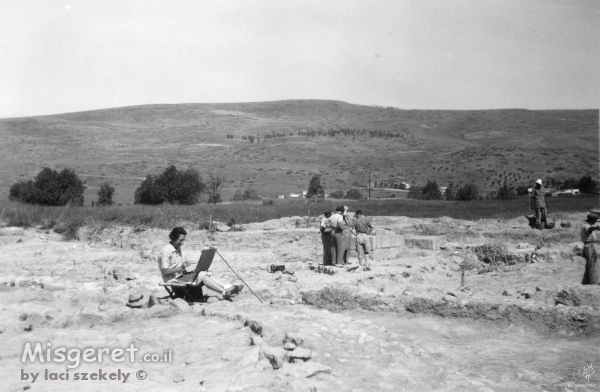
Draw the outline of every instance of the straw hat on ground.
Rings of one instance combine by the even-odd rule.
[[[150,297],[151,296],[141,290],[137,290],[130,292],[128,303],[125,305],[131,308],[145,308],[149,306]]]

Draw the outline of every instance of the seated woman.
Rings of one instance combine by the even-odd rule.
[[[164,283],[175,279],[180,282],[191,282],[194,273],[186,273],[185,268],[191,264],[187,261],[183,261],[181,247],[185,240],[187,233],[182,227],[175,227],[169,235],[170,242],[162,248],[161,253],[158,259],[159,267]],[[224,299],[230,299],[233,295],[237,294],[243,289],[244,285],[240,283],[232,285],[222,282],[211,276],[213,274],[207,271],[203,271],[198,274],[197,278],[193,283],[194,287],[189,290],[191,295],[195,297],[202,297],[202,291],[201,286],[203,285],[212,290],[222,294]],[[182,297],[186,294],[181,288],[173,287],[173,290],[178,297]]]

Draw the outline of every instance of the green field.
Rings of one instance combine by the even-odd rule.
[[[79,225],[99,225],[104,227],[112,225],[141,226],[167,229],[179,225],[203,225],[210,219],[227,223],[232,219],[239,224],[296,216],[317,216],[326,211],[333,211],[335,207],[344,204],[349,206],[351,211],[362,210],[367,216],[404,216],[417,218],[448,217],[467,220],[486,219],[508,219],[531,213],[528,199],[524,197],[509,201],[485,200],[468,202],[422,201],[409,199],[380,201],[376,200],[290,200],[274,201],[273,205],[253,204],[244,203],[223,205],[200,204],[191,206],[166,205],[158,206],[117,206],[92,208],[88,207],[46,207],[22,204],[15,202],[5,202],[0,204],[0,219],[12,226],[32,227],[38,225],[51,226],[60,222],[65,223],[73,222]],[[600,195],[586,195],[584,196],[547,198],[550,219],[560,213],[583,212],[600,207]]]

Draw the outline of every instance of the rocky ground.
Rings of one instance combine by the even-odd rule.
[[[312,221],[297,217],[246,225],[245,231],[211,232],[187,227],[189,235],[183,250],[185,259],[197,260],[203,246],[217,246],[221,254],[265,303],[261,303],[248,289],[229,301],[205,289],[206,302],[189,304],[182,300],[170,301],[161,287],[155,255],[168,238],[165,230],[117,227],[81,229],[80,241],[66,242],[57,234],[39,229],[5,230],[0,238],[0,326],[2,390],[81,391],[127,390],[200,391],[580,391],[600,389],[600,370],[593,373],[589,366],[600,367],[600,286],[580,286],[585,261],[579,255],[578,231],[582,214],[560,217],[574,223],[571,228],[541,231],[528,229],[525,218],[502,221],[464,221],[447,218],[413,219],[398,217],[376,217],[377,228],[402,235],[445,235],[447,241],[435,250],[407,246],[396,260],[374,260],[372,272],[338,270],[332,275],[317,272],[321,254],[320,237]],[[70,380],[51,380],[53,374],[66,373],[68,362],[22,362],[25,343],[46,347],[127,349],[132,343],[139,349],[134,362],[105,360],[69,368]],[[125,306],[130,292],[140,289],[156,295],[158,303],[146,309],[132,309]],[[127,380],[74,381],[75,374],[99,372],[130,375]],[[225,281],[238,279],[217,255],[210,270]],[[485,257],[485,249],[499,249],[498,244],[505,247],[499,258],[506,262],[495,265]],[[271,263],[282,263],[293,275],[267,272]],[[143,353],[158,353],[163,362],[141,362]],[[465,285],[461,287],[461,268],[465,266]],[[24,374],[39,373],[35,382]],[[111,279],[105,279],[105,271],[112,271]]]

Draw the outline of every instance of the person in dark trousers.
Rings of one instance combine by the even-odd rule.
[[[338,267],[343,267],[344,263],[347,258],[348,246],[349,241],[347,236],[344,234],[344,230],[350,230],[345,217],[348,208],[344,206],[340,206],[336,208],[336,212],[329,219],[332,232],[332,263]]]
[[[344,254],[343,261],[344,265],[350,264],[349,260],[350,252],[353,247],[354,243],[352,236],[352,229],[354,220],[350,213],[348,213],[348,207],[344,206],[345,210],[343,214],[345,224],[343,228],[343,234],[347,242],[346,246],[346,250]]]
[[[321,238],[323,246],[323,265],[333,265],[332,260],[332,232],[329,220],[331,216],[331,212],[324,212],[324,217],[322,218],[320,226]]]
[[[547,205],[545,201],[544,192],[542,185],[542,180],[538,179],[536,182],[531,194],[531,208],[535,211],[536,225],[537,229],[543,229],[547,223]]]
[[[596,245],[598,242],[598,235],[594,232],[600,230],[600,226],[595,225],[600,217],[600,211],[594,210],[588,214],[585,222],[580,229],[580,236],[584,246],[582,254],[586,261],[586,265],[582,283],[584,285],[600,285],[600,266],[598,262],[598,255]]]

